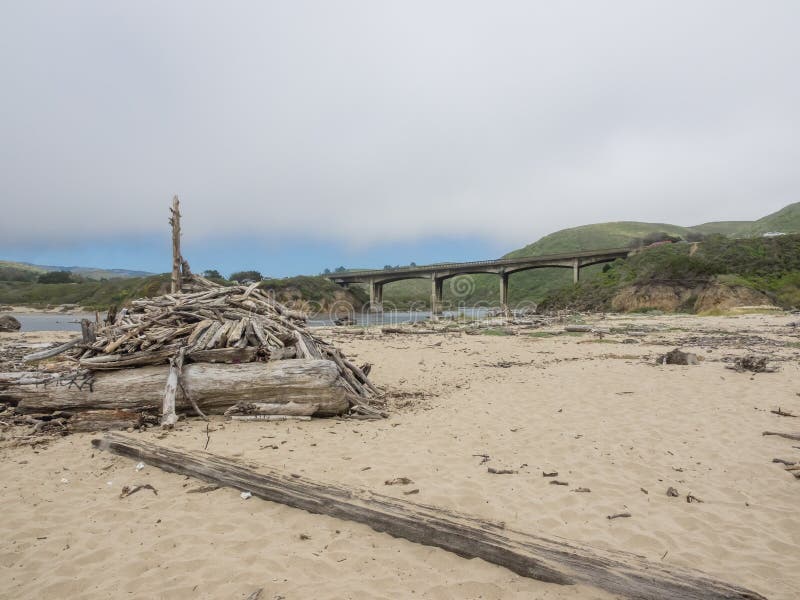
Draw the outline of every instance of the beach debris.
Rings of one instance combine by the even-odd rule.
[[[542,472],[542,476],[546,478],[549,477],[556,477],[558,476],[558,472],[556,471],[552,471],[554,472]]]
[[[496,469],[492,467],[488,467],[487,470],[488,473],[500,475],[509,474],[516,474],[517,472],[516,470],[508,469]]]
[[[135,437],[113,433],[92,442],[94,447],[162,466],[166,471],[225,486],[244,486],[256,490],[255,496],[295,508],[367,525],[374,529],[412,542],[441,548],[465,558],[478,558],[509,569],[520,575],[557,584],[595,586],[616,597],[635,598],[667,598],[694,597],[706,600],[765,600],[762,595],[690,569],[651,561],[628,553],[594,549],[566,540],[527,534],[496,522],[400,498],[388,497],[369,490],[290,477],[288,473],[263,467],[249,468],[238,461],[209,455],[199,450],[192,452],[179,451],[159,444],[152,444]]]
[[[263,592],[263,588],[259,588],[250,594],[245,600],[260,600]]]
[[[584,487],[579,487],[572,490],[571,489],[572,492],[581,493],[589,493],[591,492],[590,488]]]
[[[657,361],[658,364],[683,365],[699,365],[697,354],[684,352],[677,348],[659,357]]]
[[[141,484],[130,486],[126,485],[122,487],[119,497],[121,499],[127,497],[136,493],[144,489],[148,489],[153,491],[154,495],[158,495],[157,491],[152,485],[148,484]]]
[[[762,436],[777,436],[785,438],[796,441],[800,441],[800,433],[775,432],[767,431],[762,432]]]
[[[647,495],[649,495],[649,491],[646,489],[642,487],[640,487],[640,491]]]
[[[240,497],[244,500],[246,500],[252,497],[252,493],[249,491],[245,491],[240,493]]]
[[[145,468],[145,464],[143,462],[139,462],[135,467],[136,472],[140,471]]]
[[[302,533],[298,536],[300,540],[306,541],[311,539],[311,536],[307,535],[309,534]]]
[[[411,490],[402,492],[405,495],[411,495],[418,494],[420,490],[417,488]]]
[[[703,500],[695,496],[690,493],[688,493],[686,497],[686,502],[689,503],[695,502],[696,503],[703,503]]]
[[[568,325],[564,327],[564,332],[577,333],[587,333],[592,332],[593,328],[589,325]]]
[[[395,477],[397,478],[390,479],[385,481],[384,484],[389,486],[394,485],[408,485],[413,483],[412,479],[405,477]]]
[[[783,459],[777,458],[773,458],[772,462],[782,464],[786,466],[793,466],[797,464],[797,462],[793,461],[788,461]]]
[[[784,417],[796,418],[799,416],[789,412],[783,411],[779,406],[777,410],[771,410],[770,412],[773,414]]]
[[[478,457],[482,459],[480,463],[480,464],[484,464],[490,460],[490,456],[487,454],[475,454],[471,455],[474,457]]]
[[[666,495],[670,497],[679,497],[679,493],[675,487],[669,486],[666,492]]]
[[[568,486],[569,485],[568,482],[566,482],[558,480],[553,480],[549,481],[549,484],[554,485],[564,486]]]
[[[214,373],[214,379],[219,379],[227,364],[245,365],[251,363],[279,365],[289,359],[331,362],[338,376],[328,385],[343,391],[347,398],[346,406],[336,408],[334,414],[349,413],[383,419],[381,393],[367,377],[372,365],[356,366],[337,348],[306,328],[307,316],[276,301],[256,283],[249,285],[220,286],[199,276],[184,273],[181,278],[183,289],[171,294],[132,301],[128,308],[110,310],[104,322],[84,326],[82,335],[64,344],[25,356],[23,361],[34,362],[62,354],[77,368],[62,374],[45,374],[45,385],[37,387],[23,379],[14,384],[10,394],[28,413],[45,406],[61,408],[58,404],[66,392],[82,392],[93,404],[76,402],[83,410],[97,408],[124,408],[123,403],[113,398],[104,398],[104,385],[116,376],[111,373],[146,366],[169,366],[163,377],[168,386],[161,388],[163,425],[171,428],[177,420],[176,403],[187,402],[198,416],[206,418],[197,401],[201,400],[208,411],[208,395],[185,383],[195,363],[215,364],[220,371]],[[288,414],[281,398],[271,401],[273,411],[257,409],[256,414],[310,416],[294,407]],[[306,394],[292,394],[295,403],[313,405],[318,390],[308,390]],[[112,424],[94,423],[96,419],[83,426],[87,429],[117,427]],[[214,405],[213,409],[218,412],[236,403],[236,397],[226,406]],[[319,406],[319,416],[326,416],[326,409]],[[289,364],[299,367],[302,363],[292,360]],[[140,424],[133,422],[126,426],[136,428]],[[255,397],[273,397],[269,393]],[[147,410],[155,410],[150,401]]]
[[[771,367],[767,366],[768,358],[764,356],[750,355],[736,358],[733,365],[728,365],[727,368],[739,372],[749,371],[755,373],[771,373],[777,371],[777,367]]]
[[[610,515],[609,514],[606,518],[610,520],[620,518],[629,518],[633,515],[629,512],[621,512],[623,513],[618,513]]]
[[[207,485],[187,490],[186,494],[187,493],[207,493],[215,491],[221,488],[219,485],[211,484],[212,485]]]
[[[0,315],[0,332],[10,332],[19,331],[21,327],[20,322],[14,317],[10,315]]]

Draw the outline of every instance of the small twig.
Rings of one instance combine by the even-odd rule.
[[[205,451],[207,449],[210,442],[210,424],[208,420],[206,420],[206,434],[207,438],[204,448]]]
[[[194,399],[190,396],[184,386],[180,372],[179,374],[178,384],[185,398],[188,400],[199,417],[206,421],[208,421],[207,417],[201,410]]]
[[[629,518],[632,516],[631,513],[627,512],[622,512],[624,513],[619,513],[607,516],[607,519],[612,520],[610,519],[623,518]]]
[[[119,498],[124,498],[129,496],[143,489],[149,489],[153,491],[154,495],[158,495],[157,491],[152,485],[148,484],[142,484],[144,485],[127,486],[123,486]]]
[[[797,415],[795,415],[791,413],[783,411],[779,406],[777,410],[771,410],[770,412],[779,416],[786,417],[797,418]]]

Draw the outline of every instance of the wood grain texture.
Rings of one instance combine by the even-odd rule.
[[[93,446],[172,472],[249,492],[258,497],[308,511],[365,524],[375,530],[422,544],[439,547],[468,558],[480,558],[507,568],[520,575],[558,584],[582,584],[597,587],[625,598],[648,599],[686,599],[703,600],[764,599],[760,594],[715,579],[695,571],[659,565],[633,554],[597,550],[562,540],[555,540],[507,529],[501,524],[474,518],[444,509],[390,497],[368,491],[321,483],[298,476],[265,469],[255,471],[237,462],[200,451],[185,453],[118,434],[109,434],[106,438],[93,440]]]
[[[227,408],[239,402],[298,403],[319,405],[315,416],[329,416],[341,414],[349,408],[348,392],[335,363],[325,360],[294,359],[290,360],[237,364],[192,363],[184,366],[181,381],[185,390],[206,413],[221,414]],[[92,388],[63,385],[14,385],[3,394],[18,402],[18,409],[24,412],[55,410],[119,409],[140,410],[161,410],[170,366],[165,365],[100,372],[95,373]],[[191,411],[191,405],[180,390],[176,396],[176,410]]]

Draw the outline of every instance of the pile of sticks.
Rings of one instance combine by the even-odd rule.
[[[108,395],[131,389],[137,379],[146,387],[145,381],[168,371],[163,417],[174,422],[174,404],[179,392],[197,414],[203,415],[188,390],[193,386],[200,403],[213,411],[224,410],[239,402],[264,402],[275,414],[305,416],[312,414],[342,414],[341,405],[353,416],[381,418],[381,393],[368,378],[370,364],[356,366],[336,347],[315,335],[306,326],[306,316],[279,303],[258,288],[258,284],[222,287],[194,274],[183,282],[183,291],[153,298],[136,300],[119,312],[112,309],[103,323],[83,321],[81,335],[62,345],[24,356],[26,363],[59,356],[89,383],[87,389],[61,386],[62,373],[54,386],[37,387],[24,394],[23,385],[16,385],[19,407],[54,408],[101,408],[100,377]],[[142,408],[133,395],[130,400],[120,401],[102,408]],[[300,413],[293,412],[291,404],[299,401],[318,406],[315,413],[307,407]],[[262,368],[252,364],[246,374],[230,369],[243,369],[246,363],[266,363]],[[238,377],[240,388],[234,391],[228,385]],[[209,363],[234,363],[242,367],[228,367]],[[144,397],[144,389],[140,388],[138,397]],[[24,383],[33,383],[28,376]]]

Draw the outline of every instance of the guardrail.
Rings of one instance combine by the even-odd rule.
[[[460,268],[476,266],[507,266],[583,258],[592,258],[606,256],[611,254],[628,255],[632,250],[628,248],[614,248],[609,249],[524,257],[516,258],[479,261],[431,263],[433,264],[386,269],[343,271],[326,275],[326,277],[333,280],[357,277],[366,277],[378,275],[395,274],[427,273],[450,268]]]

